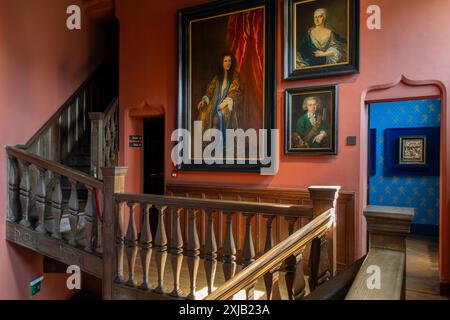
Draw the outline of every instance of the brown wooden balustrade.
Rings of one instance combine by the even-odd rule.
[[[271,223],[276,216],[284,217],[291,227],[292,236],[296,235],[294,228],[295,222],[300,218],[312,220],[319,210],[322,214],[313,221],[317,228],[307,239],[312,240],[315,236],[319,241],[311,250],[312,262],[311,266],[310,287],[316,287],[331,277],[335,251],[331,251],[330,264],[325,268],[324,263],[328,256],[325,239],[330,230],[334,230],[334,208],[338,188],[310,188],[314,206],[199,199],[126,193],[116,192],[111,199],[113,203],[105,211],[111,210],[110,221],[113,227],[109,236],[104,235],[104,252],[108,251],[108,258],[111,264],[105,263],[104,278],[107,273],[114,285],[104,288],[104,299],[154,299],[181,298],[196,299],[199,270],[202,261],[209,295],[213,292],[220,264],[225,280],[234,279],[239,264],[245,269],[250,269],[254,265],[256,257],[254,246],[254,239],[251,222],[258,215],[267,220],[266,240],[266,248],[270,253],[274,244]],[[306,282],[299,280],[303,274],[300,255],[306,243],[302,243],[302,247],[295,251],[288,251],[285,258],[286,264],[279,263],[270,270],[272,274],[264,279],[268,286],[268,298],[276,298],[277,274],[278,270],[285,272],[287,290],[290,298],[297,298],[304,294],[299,288]],[[245,217],[245,239],[241,257],[238,257],[236,249],[233,218],[240,213]],[[122,190],[124,174],[118,176],[104,169],[105,188]],[[226,220],[226,233],[224,246],[222,252],[218,253],[216,219],[217,215]],[[180,285],[180,275],[184,261],[189,271],[189,292],[182,292]],[[153,238],[150,229],[150,208],[156,208],[158,216],[157,231]],[[199,215],[207,220],[205,227],[205,243],[199,243]],[[248,299],[254,298],[254,281],[244,288]],[[156,279],[151,279],[149,273],[152,261],[156,268]],[[170,266],[173,279],[166,284],[165,273]],[[104,204],[108,206],[108,192]],[[153,288],[150,284],[151,280],[157,284]]]
[[[215,291],[206,297],[205,300],[227,300],[232,299],[235,294],[242,290],[254,287],[257,281],[264,277],[265,281],[268,299],[275,300],[281,297],[278,283],[279,279],[278,274],[283,265],[287,265],[294,268],[292,279],[289,280],[288,295],[290,299],[301,299],[305,294],[306,284],[302,266],[297,266],[297,264],[302,262],[302,254],[307,244],[311,242],[317,242],[317,246],[312,245],[311,254],[311,260],[310,287],[312,289],[319,285],[322,277],[330,277],[328,257],[324,249],[326,240],[325,235],[329,229],[333,226],[335,217],[333,209],[329,209],[302,228],[291,235],[280,243],[269,250],[257,260],[221,286]]]
[[[7,233],[8,239],[25,245],[34,250],[68,264],[76,264],[86,271],[100,277],[102,274],[100,256],[91,256],[97,248],[98,241],[97,228],[98,223],[95,200],[95,192],[103,191],[103,182],[63,165],[43,158],[21,149],[13,147],[6,147],[8,158],[8,210],[7,219],[9,229]],[[79,199],[80,184],[87,194],[87,200],[83,204]],[[31,167],[39,172],[38,180],[33,181],[30,176]],[[52,243],[49,238],[60,240],[60,244]],[[33,194],[36,202],[34,207],[31,206]],[[65,195],[65,188],[69,193]]]
[[[100,168],[105,167],[111,167],[117,164],[117,159],[119,148],[119,107],[118,98],[115,98],[108,107],[105,112],[91,112],[89,115],[91,122],[91,176],[101,179],[102,177]]]
[[[115,71],[109,66],[103,65],[98,68],[55,113],[50,118],[32,137],[23,148],[30,152],[38,155],[45,159],[60,162],[66,159],[82,137],[91,134],[89,112],[100,112],[106,109],[113,97],[117,96],[117,88]]]

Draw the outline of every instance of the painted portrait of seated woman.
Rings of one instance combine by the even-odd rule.
[[[327,21],[328,11],[324,8],[319,8],[314,11],[314,26],[309,29],[300,42],[296,58],[296,68],[298,69],[316,66],[320,66],[338,64],[347,62],[347,40],[332,30],[327,25]]]

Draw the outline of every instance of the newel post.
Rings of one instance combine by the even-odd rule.
[[[116,260],[115,239],[119,218],[124,213],[119,211],[123,210],[123,206],[118,206],[115,202],[115,193],[119,193],[124,192],[125,178],[128,168],[124,167],[110,167],[106,168],[101,168],[104,182],[104,208],[102,229],[103,261],[102,297],[104,300],[108,300],[112,299],[112,286],[115,276]]]
[[[100,112],[90,112],[89,116],[91,123],[91,175],[96,178],[102,179],[102,171],[99,169],[104,167],[105,165],[104,161],[105,157],[105,147],[104,143],[105,139],[104,124],[104,114]]]
[[[329,209],[333,209],[335,218],[332,225],[326,235],[327,251],[330,267],[331,276],[333,277],[336,273],[337,269],[337,249],[336,226],[336,211],[337,199],[339,195],[340,187],[338,186],[312,186],[308,188],[313,205],[313,213],[315,218],[320,215]]]

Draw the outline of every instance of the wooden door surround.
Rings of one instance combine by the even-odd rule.
[[[166,187],[166,194],[170,196],[178,196],[194,198],[256,202],[288,204],[308,205],[312,204],[309,193],[307,189],[283,189],[239,187],[227,186],[216,186],[192,184],[168,184]],[[355,252],[355,192],[350,192],[340,191],[337,203],[336,215],[337,217],[337,269],[342,270],[356,259]],[[258,255],[262,254],[264,250],[266,225],[265,220],[261,218],[255,219],[253,228],[255,243],[255,250]],[[289,236],[288,223],[281,217],[277,217],[273,223],[274,237],[275,244]],[[239,215],[236,232],[236,246],[241,249],[244,241],[245,225],[245,218]],[[225,221],[219,220],[217,224],[217,242],[219,248],[222,247],[225,237]],[[296,226],[297,229],[305,225],[307,221],[300,219]],[[203,241],[204,237],[200,233],[201,241]]]

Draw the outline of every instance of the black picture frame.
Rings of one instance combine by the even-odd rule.
[[[289,89],[285,91],[285,132],[284,136],[285,154],[290,155],[338,155],[338,85],[329,85],[327,86],[322,86],[299,88]],[[312,132],[308,127],[303,126],[307,118],[307,110],[303,109],[305,100],[310,97],[318,97],[322,106],[318,108],[317,113],[322,115],[321,121],[322,125],[319,126],[315,133],[308,137]],[[321,142],[324,145],[319,146],[320,142],[316,146],[311,145],[311,141],[322,131],[325,131],[326,138]],[[295,133],[301,138],[302,142],[296,145],[293,140]],[[299,125],[301,127],[303,132],[298,132]],[[306,141],[305,145],[301,144]],[[316,121],[319,118],[315,117]]]
[[[325,77],[359,73],[359,47],[360,5],[359,0],[317,0],[313,1],[297,0],[284,0],[284,79],[288,80]],[[335,6],[340,3],[344,3],[347,10],[346,36],[340,37],[338,32],[332,34],[338,38],[346,40],[345,46],[346,58],[336,58],[336,61],[324,65],[320,60],[325,58],[316,59],[312,57],[313,51],[309,50],[307,38],[305,36],[309,26],[313,26],[314,22],[313,15],[315,9]],[[297,47],[305,48],[305,57],[309,57],[309,59],[300,59],[306,64],[297,63]],[[302,22],[298,21],[303,11],[298,10],[300,5],[304,6],[304,12],[311,16],[310,20],[303,19]],[[342,20],[335,18],[335,24],[340,24]],[[304,33],[299,34],[296,31],[301,29]],[[334,43],[343,45],[342,42],[337,41]],[[334,27],[329,27],[332,32]],[[328,11],[328,17],[332,13]],[[339,11],[345,10],[339,8]],[[340,47],[336,44],[336,48]]]
[[[267,151],[267,156],[271,156],[271,146],[270,129],[275,129],[276,101],[276,40],[277,0],[232,0],[230,1],[218,1],[187,8],[178,11],[178,119],[177,124],[179,128],[186,129],[190,128],[193,118],[191,112],[192,95],[191,88],[191,41],[194,36],[190,31],[191,22],[222,16],[263,7],[264,11],[264,33],[264,40],[263,97],[263,118],[261,122],[264,129],[269,129],[269,133],[265,142],[265,147]],[[177,169],[187,171],[254,172],[259,172],[261,168],[271,166],[260,161],[252,164],[248,161],[244,164],[218,164],[208,165],[202,159],[202,163],[194,164],[192,154],[188,157],[191,161],[190,165],[185,163],[177,165]],[[207,56],[211,52],[205,52]]]

